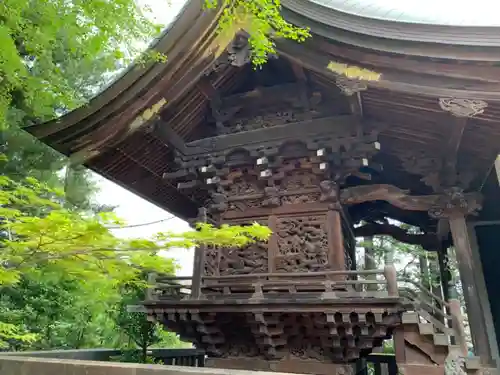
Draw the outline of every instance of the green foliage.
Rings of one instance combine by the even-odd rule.
[[[127,339],[116,330],[116,314],[121,303],[120,288],[124,285],[143,285],[141,276],[145,268],[161,272],[174,272],[174,263],[157,255],[158,250],[181,246],[193,246],[200,243],[242,246],[250,242],[267,238],[269,230],[259,226],[214,228],[207,225],[200,226],[199,231],[183,234],[161,233],[151,239],[122,240],[115,238],[107,227],[123,223],[108,212],[110,207],[95,207],[90,199],[96,188],[85,169],[79,166],[66,168],[66,159],[20,129],[26,126],[49,120],[86,103],[113,77],[118,68],[128,66],[139,54],[138,63],[153,59],[164,63],[167,57],[152,51],[140,54],[143,46],[159,33],[160,28],[148,20],[147,10],[139,8],[134,0],[89,1],[85,0],[49,0],[43,1],[5,0],[0,2],[0,144],[0,262],[0,345],[13,349],[39,349],[121,345]],[[281,19],[279,2],[266,0],[228,1],[219,29],[230,34],[240,26],[251,33],[252,56],[255,67],[264,63],[269,53],[274,53],[274,43],[271,38],[285,38],[301,41],[308,36],[308,31],[296,28]],[[164,332],[155,332],[162,337],[158,345],[179,343],[176,337]],[[214,8],[217,4],[208,0],[207,5]]]
[[[62,0],[33,1],[27,0],[3,0],[0,4],[0,43],[2,47],[0,54],[0,127],[4,127],[15,119],[19,124],[28,120],[41,120],[54,117],[54,110],[62,111],[74,108],[84,103],[87,91],[97,89],[90,84],[102,81],[102,74],[115,71],[117,62],[128,63],[136,53],[141,42],[147,42],[161,30],[149,21],[143,9],[139,8],[134,0],[95,1],[79,0],[68,1]]]
[[[254,66],[258,67],[264,64],[267,60],[268,56],[276,53],[275,44],[274,40],[278,38],[289,39],[298,42],[302,42],[310,36],[309,29],[296,27],[285,20],[281,14],[281,0],[205,0],[205,6],[210,9],[221,5],[225,6],[220,22],[220,32],[230,34],[238,29],[243,29],[251,35],[249,40],[252,52],[252,61]]]
[[[147,10],[139,7],[134,0],[93,1],[83,0],[66,1],[62,0],[32,1],[28,0],[3,0],[0,4],[0,103],[0,129],[16,123],[24,125],[53,118],[57,114],[84,104],[92,94],[102,86],[103,75],[112,75],[118,66],[126,66],[139,55],[144,45],[160,32],[160,27],[149,20]],[[284,20],[280,13],[281,7],[279,0],[230,0],[223,3],[225,7],[220,23],[222,32],[242,27],[251,34],[252,59],[256,66],[262,65],[270,54],[275,52],[274,39],[279,37],[303,42],[309,35],[308,30],[295,27]],[[207,9],[220,5],[217,0],[206,0]],[[155,56],[160,61],[164,61],[166,56]],[[166,9],[169,2],[165,1]]]
[[[71,295],[64,292],[73,290],[81,295],[86,293],[97,301],[107,299],[95,293],[117,294],[123,286],[135,292],[146,285],[143,278],[144,271],[172,274],[176,268],[171,260],[158,255],[158,251],[175,247],[187,247],[202,244],[211,244],[223,246],[241,246],[254,241],[267,239],[270,230],[259,225],[215,228],[209,225],[200,225],[199,230],[181,234],[159,233],[152,239],[119,239],[112,235],[108,227],[125,224],[112,213],[89,214],[67,209],[64,204],[62,191],[54,189],[34,178],[26,178],[21,181],[15,181],[6,176],[0,176],[0,216],[2,220],[0,224],[0,245],[2,249],[0,256],[0,286],[10,289],[11,301],[22,296],[14,296],[17,288],[30,292],[39,288],[31,300],[28,296],[24,304],[33,310],[48,308],[50,304],[61,305],[65,299],[71,300]],[[1,325],[4,345],[7,339],[17,340],[32,339],[32,336],[23,336],[24,327]],[[60,316],[52,317],[47,327],[53,327],[52,323],[61,321],[65,311],[57,311]],[[9,295],[5,289],[1,296]],[[26,318],[17,321],[26,323]],[[36,285],[37,280],[43,284]],[[17,319],[9,319],[9,323]]]
[[[122,298],[118,306],[118,310],[115,316],[116,326],[122,330],[129,339],[129,344],[127,349],[121,357],[121,361],[126,362],[130,361],[144,363],[150,363],[147,351],[151,347],[155,345],[162,347],[172,348],[181,346],[182,344],[176,335],[170,332],[165,332],[159,324],[148,321],[147,317],[144,313],[128,311],[128,307],[138,304],[145,299],[145,289],[135,284],[129,284],[123,286],[120,291]],[[139,348],[139,350],[133,349],[134,347]],[[147,279],[145,274],[143,278]]]

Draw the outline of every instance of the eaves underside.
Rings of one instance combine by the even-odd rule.
[[[412,23],[364,17],[359,15],[346,13],[309,0],[283,0],[283,7],[310,20],[346,31],[368,36],[375,36],[381,38],[411,42],[438,43],[448,45],[455,45],[489,47],[500,47],[500,26],[464,26],[429,24]]]
[[[167,50],[172,49],[170,62],[166,64],[156,64],[143,70],[131,70],[107,90],[92,101],[89,106],[75,111],[56,122],[39,126],[33,131],[45,142],[50,143],[49,139],[58,139],[59,143],[51,145],[68,154],[71,148],[60,149],[67,146],[61,134],[61,129],[69,132],[76,145],[91,139],[96,139],[96,132],[90,130],[94,128],[102,130],[115,129],[117,124],[125,129],[130,121],[122,118],[136,115],[156,102],[156,96],[168,95],[173,86],[181,88],[170,96],[167,105],[162,110],[174,111],[179,97],[188,93],[196,84],[196,80],[188,77],[195,67],[196,76],[203,76],[203,71],[213,63],[213,59],[194,59],[200,53],[190,50],[190,41],[200,39],[193,34],[207,31],[214,18],[206,14],[201,17],[200,8],[191,1],[170,31],[159,40],[158,45]],[[155,153],[154,161],[146,147],[151,149],[150,135],[141,143],[131,142],[134,137],[141,138],[146,132],[142,128],[134,134],[125,134],[127,139],[103,143],[103,153],[87,165],[154,203],[184,217],[192,216],[196,208],[192,198],[180,195],[173,186],[167,186],[162,178],[162,170],[167,162],[166,154],[158,159],[161,153]],[[471,44],[467,47],[457,42],[449,48],[444,48],[431,38],[432,32],[422,33],[424,40],[416,41],[408,37],[384,36],[377,31],[388,32],[394,25],[378,20],[368,20],[371,26],[364,28],[362,22],[368,21],[360,17],[351,25],[343,20],[344,24],[328,25],[330,14],[324,13],[321,20],[312,20],[313,14],[304,15],[291,10],[290,4],[309,4],[308,0],[285,0],[284,5],[288,8],[284,13],[291,21],[298,20],[311,26],[313,33],[339,42],[377,51],[393,48],[387,52],[414,55],[429,56],[429,52],[433,47],[437,58],[447,54],[451,57],[456,54],[454,48],[469,56],[469,60],[500,61],[500,32],[496,32],[499,42],[490,34],[490,47]],[[365,92],[366,113],[370,113],[370,102],[376,115],[379,108],[380,93],[385,93],[389,87],[378,87],[374,85],[374,90]],[[421,108],[433,109],[433,105],[437,107],[436,95],[417,92],[413,94],[428,94],[422,100],[432,98],[432,104],[425,102]],[[384,104],[384,114],[398,108],[398,103],[388,102]],[[414,108],[418,103],[399,103],[407,118],[408,108]],[[311,72],[332,80],[324,70],[320,72],[312,68]],[[487,121],[496,122],[497,113],[491,114],[492,104],[487,114],[493,118]],[[408,93],[416,89],[400,86]],[[164,80],[165,71],[170,75],[171,79]],[[157,85],[160,80],[165,81],[163,86]],[[207,103],[201,102],[196,105],[203,107]],[[192,111],[184,115],[189,119]],[[109,153],[104,150],[116,149]],[[303,46],[293,46],[293,50]],[[197,64],[187,64],[191,60]],[[179,57],[176,61],[174,51]],[[413,37],[419,36],[413,31]],[[88,128],[80,134],[86,125]],[[125,142],[128,149],[123,149]],[[202,93],[196,93],[200,98]]]

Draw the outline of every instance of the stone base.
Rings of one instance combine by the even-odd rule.
[[[227,369],[261,371],[268,371],[286,373],[311,374],[320,375],[355,375],[354,366],[349,364],[338,364],[324,363],[312,360],[288,359],[277,361],[269,361],[257,359],[243,358],[228,359],[214,358],[209,358],[206,362],[207,367]]]

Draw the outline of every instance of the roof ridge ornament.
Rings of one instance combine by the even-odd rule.
[[[484,113],[484,112],[488,105],[488,103],[482,100],[475,99],[457,98],[453,98],[449,97],[447,98],[439,98],[439,104],[442,110],[449,112],[453,115],[457,117],[473,117],[480,114]]]

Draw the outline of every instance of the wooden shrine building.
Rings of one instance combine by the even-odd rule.
[[[397,363],[408,374],[443,374],[447,354],[464,355],[463,328],[457,302],[448,294],[447,266],[448,248],[454,245],[461,276],[475,356],[461,364],[468,373],[485,373],[496,366],[500,333],[500,290],[497,274],[500,256],[495,244],[500,243],[500,187],[495,162],[500,149],[500,28],[490,27],[446,26],[386,21],[339,12],[307,0],[284,0],[284,16],[296,25],[309,26],[313,36],[303,44],[278,40],[277,53],[260,71],[252,69],[247,34],[240,29],[228,45],[216,31],[218,13],[201,10],[199,1],[192,0],[154,47],[168,56],[168,62],[134,67],[87,105],[53,122],[31,127],[27,130],[47,144],[150,201],[184,219],[234,224],[261,222],[274,230],[270,240],[240,249],[197,248],[190,295],[172,295],[173,281],[160,275],[145,305],[149,316],[207,351],[216,366],[320,374],[349,373],[352,363],[394,337]],[[418,285],[406,288],[391,265],[380,271],[357,271],[355,259],[355,236],[388,235],[439,254],[443,288],[439,296]],[[374,72],[378,79],[369,81],[354,80],[338,72],[339,65]],[[420,228],[419,234],[409,233],[394,224],[394,220]]]

